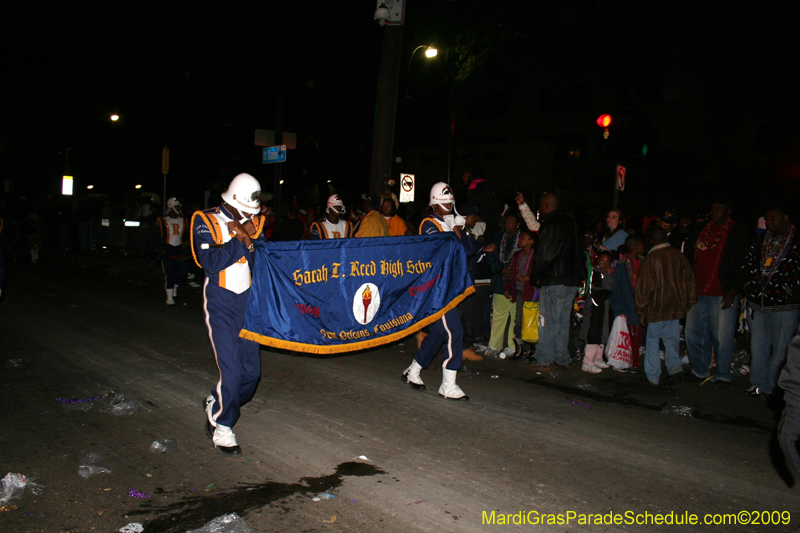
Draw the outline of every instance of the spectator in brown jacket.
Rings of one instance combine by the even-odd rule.
[[[680,251],[669,245],[667,233],[663,228],[657,227],[652,231],[651,242],[654,246],[642,262],[639,271],[639,276],[635,290],[636,310],[642,323],[647,325],[645,362],[645,375],[650,383],[658,386],[661,373],[661,364],[659,354],[659,340],[663,340],[665,348],[665,363],[669,376],[665,383],[676,383],[682,380],[682,367],[679,351],[680,332],[679,321],[698,300],[698,287],[690,264]]]

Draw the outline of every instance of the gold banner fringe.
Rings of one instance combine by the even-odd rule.
[[[244,329],[240,331],[239,337],[267,346],[293,351],[317,354],[335,354],[361,350],[390,343],[415,333],[426,326],[438,320],[450,310],[454,308],[475,291],[474,287],[470,286],[460,295],[455,298],[440,311],[401,331],[370,340],[338,345],[318,345],[287,341],[266,336]]]

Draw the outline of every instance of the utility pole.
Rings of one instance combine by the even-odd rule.
[[[383,28],[383,39],[381,63],[379,71],[378,90],[376,105],[372,160],[370,178],[370,193],[381,193],[385,187],[385,183],[390,177],[392,162],[396,115],[397,98],[402,51],[403,25],[388,25]]]
[[[284,0],[278,0],[278,26],[276,31],[277,39],[276,47],[277,65],[277,80],[275,104],[276,106],[276,118],[274,144],[279,146],[283,144],[283,136],[285,65],[284,59],[285,49],[285,37],[284,33],[285,21],[285,4]],[[273,201],[275,216],[280,218],[282,205],[281,191],[282,171],[283,164],[274,164],[274,197]]]

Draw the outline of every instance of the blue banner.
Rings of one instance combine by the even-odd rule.
[[[253,278],[244,327],[240,333],[241,337],[272,347],[319,354],[348,352],[385,344],[402,338],[437,320],[474,291],[467,269],[467,260],[463,247],[452,232],[421,236],[274,242],[257,242],[252,274]]]

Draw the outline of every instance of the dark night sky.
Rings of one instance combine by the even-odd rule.
[[[276,51],[282,38],[286,49],[285,130],[298,132],[300,146],[283,172],[299,187],[331,177],[356,189],[367,187],[382,32],[372,21],[374,1],[290,4],[281,25],[276,2],[262,2],[249,9],[187,2],[169,2],[154,8],[140,3],[113,3],[101,8],[28,5],[5,9],[3,20],[2,94],[3,110],[0,119],[0,169],[19,191],[35,197],[57,192],[64,161],[61,151],[72,146],[70,161],[79,186],[91,182],[102,192],[128,191],[136,182],[160,192],[160,151],[165,144],[171,148],[170,183],[181,189],[167,194],[194,195],[245,170],[254,173],[267,191],[272,172],[263,168],[252,138],[255,127],[275,127]],[[499,83],[513,93],[515,76],[509,73],[509,63],[545,78],[554,67],[566,63],[588,79],[626,80],[641,70],[675,72],[708,89],[708,127],[713,139],[712,148],[723,175],[730,175],[738,187],[747,188],[756,180],[800,180],[799,108],[794,73],[798,48],[793,37],[799,9],[748,2],[491,2],[483,0],[408,0],[397,144],[412,143],[411,132],[422,137],[429,123],[408,125],[408,117],[426,116],[402,101],[408,56],[416,44],[446,41],[452,30],[488,50],[479,67],[459,87],[462,102],[496,89]],[[417,93],[437,82],[436,75],[419,74]],[[123,117],[114,125],[105,118],[114,111]],[[433,97],[425,109],[431,109],[441,102]]]

